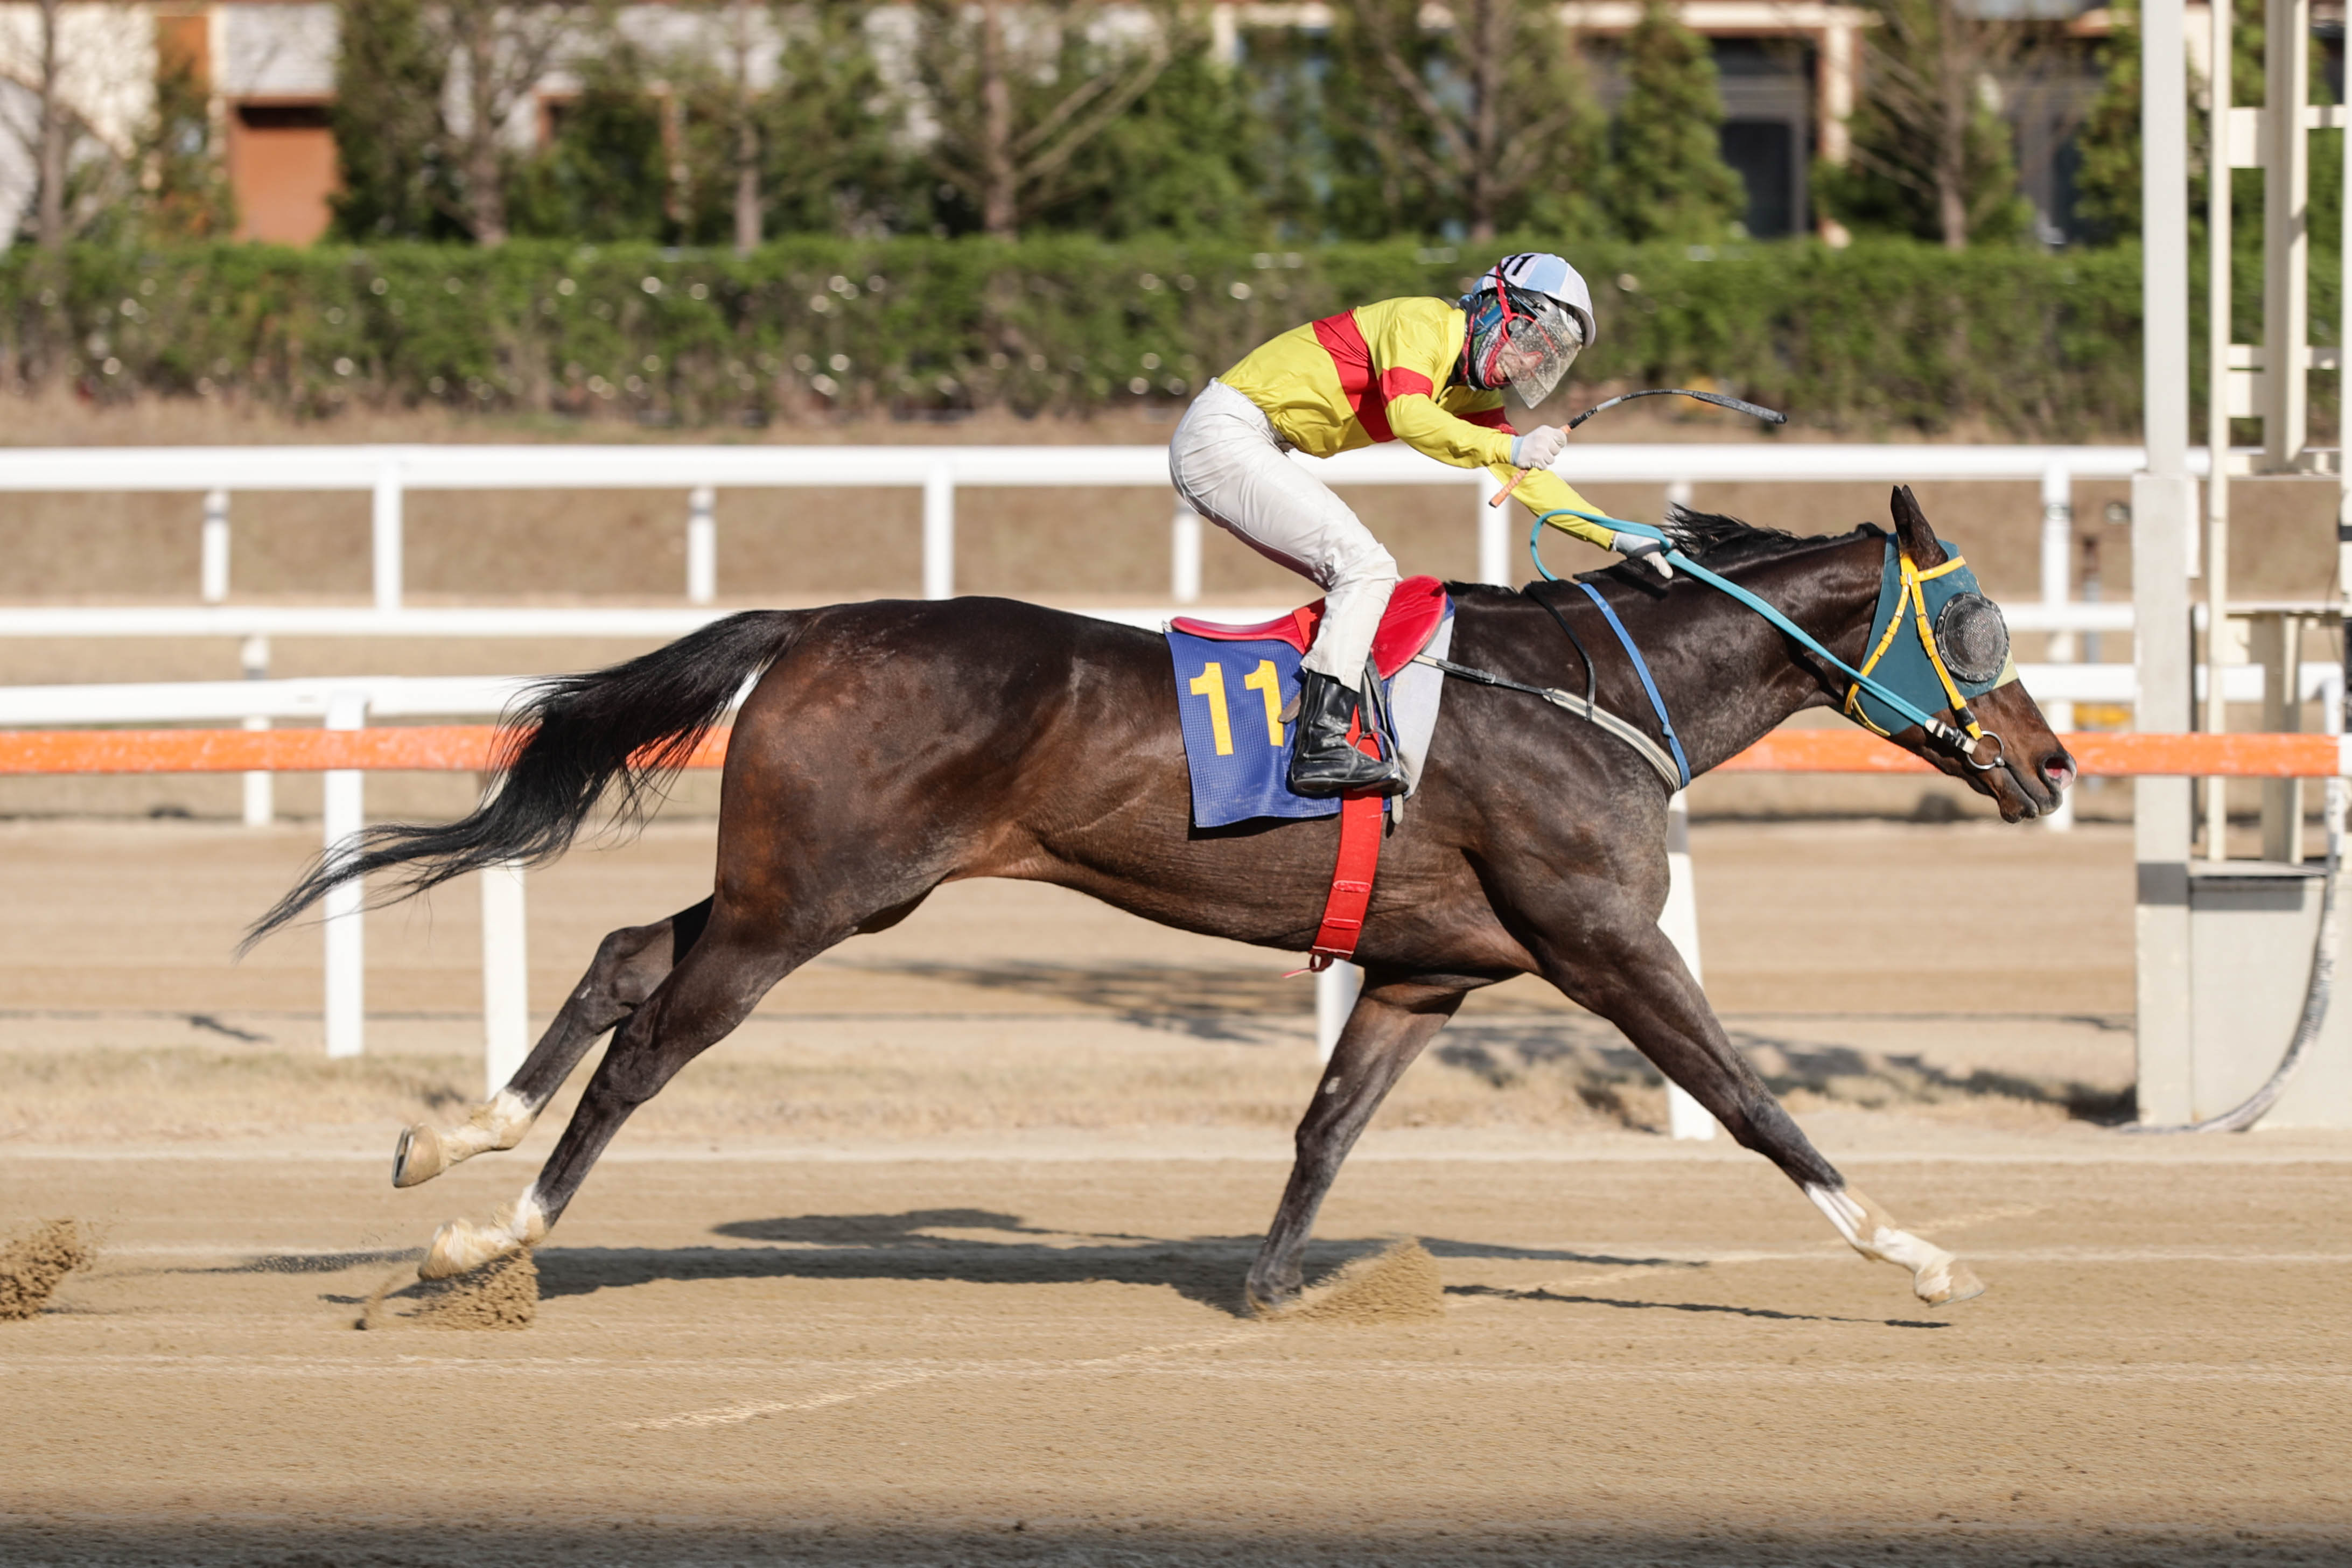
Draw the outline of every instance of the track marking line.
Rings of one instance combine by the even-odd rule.
[[[1256,1337],[1262,1330],[1234,1329],[1189,1340],[1146,1347],[1111,1356],[1008,1367],[1003,1364],[942,1366],[881,1378],[851,1388],[796,1400],[753,1402],[620,1424],[620,1430],[636,1432],[701,1428],[732,1425],[766,1416],[818,1410],[908,1386],[954,1377],[1057,1375],[1136,1364]]]

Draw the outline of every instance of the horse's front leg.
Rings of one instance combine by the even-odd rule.
[[[1969,1268],[1946,1251],[1898,1226],[1891,1215],[1850,1184],[1818,1152],[1727,1037],[1672,943],[1624,888],[1583,880],[1580,906],[1555,931],[1533,944],[1545,975],[1571,999],[1615,1025],[1664,1074],[1696,1098],[1742,1145],[1766,1156],[1799,1184],[1848,1243],[1864,1257],[1911,1269],[1915,1294],[1931,1305],[1963,1300],[1981,1293],[1984,1287]]]
[[[1268,1313],[1296,1300],[1303,1285],[1302,1256],[1318,1211],[1349,1152],[1391,1088],[1460,1005],[1466,988],[1370,974],[1340,1035],[1313,1100],[1295,1134],[1296,1159],[1281,1204],[1247,1278],[1246,1297],[1253,1310]]]

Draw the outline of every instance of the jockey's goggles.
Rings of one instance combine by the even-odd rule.
[[[1463,301],[1468,319],[1465,334],[1465,379],[1475,387],[1489,390],[1509,385],[1528,407],[1536,406],[1550,395],[1571,365],[1584,343],[1584,332],[1575,317],[1557,301],[1507,285],[1482,290]]]

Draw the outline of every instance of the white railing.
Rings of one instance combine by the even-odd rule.
[[[580,445],[24,449],[0,452],[0,492],[186,492],[202,496],[199,595],[207,605],[226,601],[232,583],[232,497],[238,491],[364,492],[371,495],[373,600],[378,612],[399,612],[404,602],[404,500],[412,490],[675,489],[685,495],[686,595],[689,604],[714,603],[719,592],[720,489],[824,487],[916,489],[922,494],[921,583],[928,598],[955,593],[956,495],[963,487],[1168,488],[1166,449],[1159,447],[989,447],[583,446]],[[2073,481],[2125,477],[2145,466],[2141,447],[2115,446],[1821,445],[1766,443],[1572,446],[1558,470],[1575,484],[1662,483],[1679,500],[1695,482],[1996,479],[2038,482],[2042,489],[2042,599],[2064,602]],[[1496,485],[1486,471],[1455,469],[1391,444],[1327,459],[1296,458],[1333,485],[1460,486],[1475,494],[1480,580],[1507,584],[1522,513],[1483,505]],[[1200,595],[1202,521],[1171,497],[1170,598],[1189,605]],[[2202,452],[2192,453],[2192,471],[2203,472]]]

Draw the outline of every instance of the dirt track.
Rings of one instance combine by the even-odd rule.
[[[315,1059],[315,938],[226,969],[226,936],[301,852],[300,837],[161,825],[10,829],[0,893],[17,947],[0,967],[0,1234],[67,1214],[95,1226],[100,1255],[37,1320],[0,1326],[0,1559],[13,1563],[2337,1563],[2352,1561],[2352,1360],[2336,1274],[2352,1261],[2352,1138],[2294,1133],[2183,1142],[2126,1139],[2096,1123],[2130,1069],[2116,1016],[2131,868],[2125,835],[1833,827],[1703,830],[1697,844],[1709,977],[1734,1026],[1824,1148],[1874,1196],[1977,1265],[1991,1293],[1949,1311],[1919,1309],[1896,1270],[1853,1258],[1784,1182],[1742,1151],[1655,1137],[1656,1092],[1598,1026],[1524,987],[1480,1000],[1403,1086],[1326,1207],[1311,1276],[1406,1234],[1425,1238],[1445,1290],[1433,1323],[1258,1323],[1238,1314],[1238,1282],[1283,1181],[1289,1121],[1314,1082],[1304,991],[1268,955],[1150,931],[1043,889],[971,887],[787,984],[751,1026],[635,1120],[538,1259],[542,1300],[522,1332],[436,1331],[396,1292],[366,1333],[352,1327],[438,1220],[511,1197],[554,1133],[404,1194],[384,1180],[396,1121],[472,1091],[468,898],[375,922],[372,1056],[334,1068]],[[708,862],[692,828],[534,880],[534,964],[549,1004],[604,927],[690,896]],[[1886,864],[1936,865],[1947,896],[1925,911],[1882,874]],[[1837,952],[1906,908],[1917,940]]]

